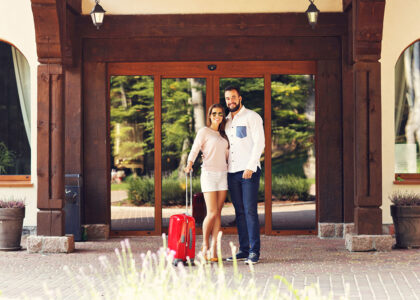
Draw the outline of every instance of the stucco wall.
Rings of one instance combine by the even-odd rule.
[[[291,12],[305,12],[309,5],[309,1],[305,0],[265,0],[261,1],[249,0],[214,0],[210,1],[206,0],[179,0],[175,2],[172,0],[148,1],[127,0],[101,0],[100,5],[106,10],[108,14],[191,14],[214,13],[258,13]],[[342,0],[316,0],[315,4],[321,12],[333,12],[342,11]],[[95,0],[82,0],[82,10],[83,14],[89,14],[95,4]]]
[[[26,216],[24,220],[24,226],[36,226],[36,160],[36,115],[36,96],[37,86],[36,82],[37,70],[37,59],[34,24],[30,0],[16,0],[14,1],[0,1],[0,40],[11,44],[21,51],[27,59],[31,69],[31,146],[32,150],[31,157],[31,174],[33,186],[21,188],[5,188],[0,186],[0,195],[16,195],[25,197],[27,205],[26,212]]]
[[[402,2],[394,0],[387,0],[385,9],[381,61],[381,71],[382,85],[381,89],[382,95],[382,136],[383,192],[383,203],[382,207],[383,213],[383,223],[392,223],[389,209],[390,203],[388,197],[394,190],[408,190],[420,192],[420,185],[394,185],[394,137],[394,120],[395,86],[395,65],[399,57],[405,48],[420,37],[420,21],[419,17],[420,5],[420,1],[416,0],[406,0]]]

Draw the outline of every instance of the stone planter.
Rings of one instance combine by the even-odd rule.
[[[395,229],[396,241],[396,246],[400,248],[416,247],[420,247],[420,206],[399,206],[391,205],[391,216],[392,216]]]
[[[23,221],[25,214],[25,208],[0,208],[0,251],[8,251],[17,250],[21,249],[21,240]]]

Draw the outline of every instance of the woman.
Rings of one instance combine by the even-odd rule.
[[[225,201],[228,189],[227,182],[227,174],[228,166],[227,164],[229,152],[229,143],[225,131],[225,117],[224,110],[221,104],[213,104],[208,110],[207,126],[199,130],[195,139],[190,153],[188,157],[188,163],[184,170],[187,173],[191,172],[193,164],[200,150],[203,152],[203,161],[201,175],[201,187],[204,195],[207,211],[207,215],[203,222],[203,244],[202,251],[206,260],[206,255],[209,248],[209,243],[210,235],[212,235],[211,256],[210,261],[217,261],[216,247],[217,245],[217,236],[221,226],[221,211]]]

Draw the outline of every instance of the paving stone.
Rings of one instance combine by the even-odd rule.
[[[27,247],[27,251],[31,253],[33,253],[40,252],[42,249],[42,238],[39,236],[30,236],[26,238]]]
[[[308,286],[319,281],[324,296],[333,291],[335,300],[344,293],[343,287],[350,287],[349,291],[351,299],[402,299],[401,293],[408,299],[415,299],[414,294],[420,299],[420,249],[396,249],[389,252],[350,252],[346,250],[345,241],[341,239],[320,239],[315,236],[269,236],[261,235],[262,259],[260,264],[256,265],[254,276],[249,272],[249,268],[243,264],[238,264],[238,269],[245,280],[254,277],[262,288],[269,279],[274,285],[279,283],[273,279],[273,275],[282,275],[299,287]],[[80,268],[84,269],[86,274],[93,278],[98,275],[88,269],[90,264],[95,269],[102,270],[98,256],[107,256],[112,265],[118,262],[113,249],[120,247],[121,238],[112,238],[105,241],[76,242],[76,251],[68,254],[31,253],[24,251],[4,252],[0,254],[0,289],[5,299],[22,299],[23,291],[32,298],[49,299],[43,288],[44,282],[50,290],[60,289],[63,299],[76,299],[75,287],[63,269],[66,264],[74,274],[78,274]],[[131,248],[135,259],[139,261],[139,255],[148,251],[156,252],[162,245],[162,237],[136,237],[130,239]],[[237,235],[225,235],[222,239],[222,250],[224,257],[232,253],[228,245],[230,241],[237,245]],[[225,261],[224,267],[228,277],[233,274],[233,265]],[[105,274],[101,274],[101,281],[110,286],[115,282]],[[202,237],[197,235],[197,245],[201,245]],[[284,292],[288,289],[283,284]],[[404,287],[401,292],[397,290]]]
[[[74,239],[73,235],[68,235],[66,236],[29,236],[27,239],[27,251],[30,253],[70,253],[74,251]]]
[[[318,237],[323,238],[332,238],[336,237],[335,224],[336,223],[319,223],[318,228]]]
[[[339,223],[335,224],[335,237],[340,238],[344,237],[343,236],[343,225],[342,223]]]
[[[344,237],[348,234],[354,234],[354,223],[344,223],[343,226],[343,237]]]
[[[352,252],[370,251],[374,250],[373,244],[373,240],[372,236],[368,235],[359,235],[347,234],[345,237],[346,249]]]
[[[390,235],[380,235],[378,236],[374,236],[374,248],[378,251],[391,251],[392,249],[392,247],[395,243],[395,238],[394,238]]]

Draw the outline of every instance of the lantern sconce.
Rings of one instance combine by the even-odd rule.
[[[314,2],[314,0],[309,0],[310,4],[306,12],[308,19],[309,23],[312,27],[312,29],[314,29],[317,22],[318,16],[320,11],[318,9],[315,5]]]
[[[103,19],[106,11],[105,11],[99,3],[99,0],[95,0],[95,4],[96,3],[94,7],[90,13],[94,26],[96,26],[98,30],[99,28],[103,23]]]

